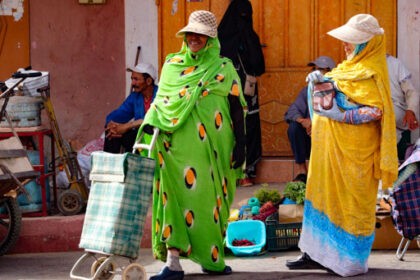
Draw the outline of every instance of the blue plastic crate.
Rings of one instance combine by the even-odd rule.
[[[256,220],[241,220],[239,221],[232,222],[228,224],[226,239],[226,245],[232,252],[236,256],[246,256],[259,254],[262,250],[266,243],[266,232],[265,225],[262,221]],[[256,245],[250,246],[234,246],[232,242],[236,239],[240,240],[242,239],[246,239],[254,243]]]

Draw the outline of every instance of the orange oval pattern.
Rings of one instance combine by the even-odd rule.
[[[187,188],[190,189],[194,187],[196,183],[196,174],[197,176],[195,169],[191,167],[187,167],[185,171],[184,172],[184,177],[185,183]]]

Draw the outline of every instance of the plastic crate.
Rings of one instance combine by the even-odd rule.
[[[26,96],[11,96],[7,104],[6,111],[8,114],[12,123],[13,127],[32,127],[41,125],[41,111],[43,102],[41,98]],[[3,117],[0,123],[0,127],[10,127],[11,124]],[[4,103],[3,98],[0,102],[1,107]]]
[[[279,223],[278,214],[279,213],[275,213],[268,217],[265,222],[266,226],[266,236],[267,238],[266,243],[268,251],[276,251],[287,250],[297,248],[301,232],[302,227],[302,223]]]

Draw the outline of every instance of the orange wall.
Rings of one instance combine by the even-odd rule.
[[[30,2],[30,49],[32,69],[50,72],[51,98],[62,136],[65,140],[76,139],[83,144],[99,137],[103,130],[106,114],[119,105],[125,98],[125,69],[124,22],[124,1],[108,1],[104,4],[98,5],[80,5],[77,0],[38,0]],[[43,118],[43,122],[48,122],[48,119]]]
[[[10,78],[11,74],[15,72],[17,69],[29,66],[29,30],[28,1],[23,1],[20,6],[25,10],[21,17],[17,20],[10,14],[4,11],[0,17],[0,80],[4,81]],[[8,7],[17,7],[12,5]]]

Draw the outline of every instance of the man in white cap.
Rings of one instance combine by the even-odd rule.
[[[104,146],[104,151],[112,153],[128,152],[131,151],[136,137],[138,129],[142,123],[145,115],[149,108],[156,94],[158,88],[155,84],[157,77],[157,73],[155,69],[151,64],[145,63],[140,63],[134,67],[127,68],[127,72],[131,72],[131,80],[132,92],[119,107],[106,116],[105,130],[106,136]]]
[[[387,64],[392,95],[392,99],[394,106],[394,110],[396,121],[397,134],[398,152],[398,156],[400,160],[404,160],[406,149],[411,143],[415,143],[418,134],[414,131],[419,128],[418,122],[419,106],[419,102],[420,96],[418,91],[414,87],[411,81],[412,76],[410,72],[398,58],[387,54]],[[414,135],[411,135],[412,130]]]
[[[288,124],[288,137],[294,157],[296,165],[296,176],[292,181],[301,181],[306,183],[307,175],[307,166],[306,161],[309,157],[311,148],[311,121],[309,112],[307,95],[308,87],[306,86],[301,90],[296,99],[289,107],[285,114],[285,119]],[[336,64],[332,58],[327,56],[320,56],[314,60],[308,63],[308,66],[312,66],[314,70],[318,70],[324,74],[334,68]]]

